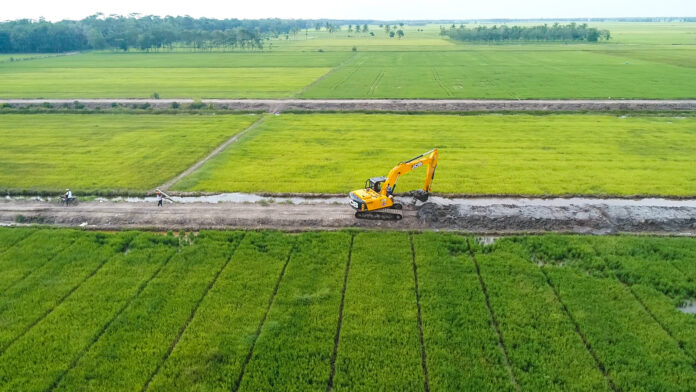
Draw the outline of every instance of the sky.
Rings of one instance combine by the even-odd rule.
[[[0,10],[0,20],[35,19],[43,17],[47,20],[79,19],[96,13],[126,15],[133,13],[145,15],[187,15],[198,17],[252,19],[263,18],[314,19],[324,18],[333,19],[419,20],[436,19],[488,19],[497,18],[520,19],[551,18],[622,17],[696,16],[696,0],[540,0],[327,0],[253,0],[249,1],[219,0],[178,1],[166,0],[29,0],[9,1]]]

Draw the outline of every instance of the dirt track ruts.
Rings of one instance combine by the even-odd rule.
[[[156,208],[155,203],[98,201],[84,202],[72,207],[62,207],[54,203],[24,200],[0,201],[0,225],[22,223],[41,223],[62,226],[112,230],[140,228],[162,230],[237,229],[277,229],[294,231],[305,230],[333,230],[351,227],[405,230],[453,230],[477,233],[523,233],[556,232],[593,234],[632,233],[674,234],[696,236],[696,208],[691,201],[681,205],[632,205],[628,200],[625,205],[620,202],[583,204],[523,203],[516,205],[494,201],[488,203],[460,201],[454,204],[427,203],[420,207],[405,206],[403,220],[396,222],[357,220],[353,211],[347,204],[212,203],[185,203],[167,204],[162,208]]]
[[[264,117],[260,117],[260,118],[243,130],[228,139],[216,148],[204,158],[200,160],[175,177],[158,187],[163,190],[167,190],[177,182],[196,171],[204,164],[227,148],[231,144],[239,140],[242,136],[258,126],[264,121]]]
[[[275,113],[286,111],[345,111],[424,112],[534,111],[625,111],[696,110],[696,100],[581,100],[577,99],[561,100],[484,100],[462,99],[203,99],[203,103],[210,104],[217,108],[238,111],[251,111]],[[173,101],[182,104],[193,103],[192,99],[185,98],[169,99],[94,99],[75,98],[71,99],[0,99],[0,104],[4,103],[17,107],[37,106],[47,103],[55,106],[70,105],[76,100],[89,109],[99,108],[106,109],[111,108],[113,103],[127,106],[147,103],[154,108],[164,109],[171,108]]]

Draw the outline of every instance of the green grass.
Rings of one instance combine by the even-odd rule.
[[[341,292],[350,243],[350,236],[346,233],[308,233],[299,237],[283,280],[254,349],[255,354],[248,363],[239,391],[259,391],[266,390],[303,391],[328,384],[330,355],[333,350],[333,339],[335,335],[341,297]]]
[[[174,349],[170,358],[153,377],[150,389],[154,391],[231,389],[236,384],[246,357],[255,338],[257,330],[273,292],[275,284],[292,247],[293,239],[279,232],[250,233],[246,234],[219,277],[218,281],[204,299],[198,312]]]
[[[58,231],[37,233],[36,239],[43,237],[43,241],[54,246],[57,253],[49,261],[33,269],[21,279],[0,294],[0,348],[4,347],[33,323],[39,321],[44,314],[58,304],[62,299],[83,282],[86,278],[119,252],[134,238],[132,234],[109,236],[99,233],[89,233],[82,235],[68,248],[61,248],[60,242],[65,242]],[[30,246],[30,241],[22,246]],[[78,236],[76,231],[72,236]]]
[[[552,115],[548,116],[508,115],[458,116],[421,115],[314,114],[310,115],[283,115],[267,119],[262,125],[174,187],[179,190],[210,191],[344,193],[361,187],[366,178],[386,174],[394,165],[435,147],[440,148],[440,159],[432,189],[435,193],[553,195],[572,194],[597,195],[643,195],[696,196],[696,177],[693,169],[696,155],[695,118],[655,117],[624,118],[606,115]],[[414,171],[398,181],[397,193],[422,187],[425,172]]]
[[[419,288],[431,390],[469,391],[514,391],[514,386],[508,374],[502,353],[498,346],[498,336],[490,324],[490,317],[474,263],[469,259],[467,239],[460,236],[435,233],[424,233],[413,238],[419,283]]]
[[[110,321],[138,292],[138,288],[146,282],[157,270],[165,260],[164,251],[157,255],[152,255],[152,249],[145,248],[120,255],[106,263],[88,279],[78,286],[61,302],[46,312],[43,317],[27,327],[14,343],[6,347],[0,361],[0,390],[5,391],[19,390],[28,391],[46,390],[59,380],[72,366],[73,361],[79,359],[86,347],[100,336],[100,332]]]
[[[2,53],[4,54],[0,54],[0,63],[8,62],[23,61],[40,59],[50,57],[55,57],[60,56],[60,54],[48,53],[16,53],[8,54]]]
[[[611,43],[628,44],[665,45],[696,45],[696,23],[692,22],[685,23],[673,22],[654,23],[634,22],[607,22],[603,23],[591,22],[589,26],[610,30],[612,36]]]
[[[558,288],[560,297],[575,316],[576,321],[587,337],[588,342],[594,349],[608,370],[608,374],[621,390],[636,390],[640,389],[653,390],[689,391],[696,387],[696,375],[693,370],[693,361],[679,346],[651,317],[625,287],[618,283],[608,280],[590,278],[585,275],[573,272],[561,271],[551,268],[548,273],[551,283]]]
[[[237,244],[240,236],[233,232],[229,241],[218,241],[201,238],[195,246],[186,247],[177,254],[165,253],[166,264],[154,274],[140,293],[124,309],[114,321],[103,330],[104,338],[100,339],[82,355],[75,358],[69,373],[58,384],[58,390],[72,391],[76,389],[100,391],[108,389],[129,390],[141,389],[157,370],[170,347],[177,341],[181,327],[196,309],[200,300],[207,292],[217,273],[223,268]],[[123,341],[132,341],[132,345],[123,345]]]
[[[24,268],[25,276],[10,288],[0,289],[0,391],[89,390],[282,390],[325,391],[332,381],[333,390],[425,390],[425,380],[420,333],[422,327],[429,389],[434,390],[516,390],[571,391],[608,389],[610,383],[618,390],[693,390],[696,385],[694,316],[679,312],[675,306],[696,291],[693,266],[696,244],[694,238],[562,236],[558,235],[505,237],[485,247],[472,237],[438,233],[335,232],[290,234],[269,231],[180,233],[179,237],[154,233],[100,233],[53,229],[32,229],[0,228],[3,262],[0,273]],[[37,255],[37,241],[56,246],[68,239],[75,240],[53,259],[40,263],[25,263]],[[684,290],[670,290],[663,278],[669,277]],[[334,349],[337,353],[333,378],[331,370]],[[339,314],[343,322],[336,342]]]
[[[573,323],[567,316],[539,268],[525,259],[511,252],[499,251],[476,256],[476,261],[480,266],[481,276],[486,285],[491,307],[496,317],[502,338],[507,348],[511,348],[508,354],[513,374],[523,390],[556,390],[561,391],[590,389],[596,391],[609,391],[610,388],[579,335],[575,332]]]
[[[230,116],[197,116],[177,115],[173,116],[133,115],[61,115],[3,115],[0,124],[0,166],[4,168],[0,173],[0,189],[39,191],[60,191],[70,187],[73,191],[96,192],[107,190],[145,190],[160,185],[178,174],[203,157],[228,138],[247,127],[259,117],[250,115]]]
[[[16,238],[11,238],[18,246],[3,248],[4,252],[0,254],[0,271],[2,271],[2,280],[0,280],[0,292],[7,290],[28,276],[34,268],[40,267],[59,256],[60,252],[72,245],[78,235],[78,231],[60,231],[56,232],[42,231],[32,233],[27,236],[22,233],[24,238],[18,244]],[[23,262],[17,263],[18,258]]]
[[[136,53],[90,53],[80,55],[48,58],[16,63],[0,63],[0,77],[3,81],[0,91],[0,98],[147,98],[157,92],[161,98],[275,98],[291,96],[327,72],[346,57],[347,53]]]
[[[356,235],[353,244],[350,271],[345,297],[346,302],[337,358],[335,379],[333,384],[336,391],[422,391],[424,386],[424,376],[422,371],[417,323],[417,314],[409,238],[406,233],[365,233]]]
[[[645,50],[625,49],[619,57],[598,52],[590,45],[569,48],[557,44],[518,48],[504,46],[497,50],[486,47],[454,52],[362,52],[300,95],[304,98],[462,98],[517,99],[544,98],[554,99],[573,98],[658,98],[694,98],[696,89],[696,69],[682,66],[682,62],[693,63],[696,53],[694,49],[678,51],[684,59],[665,64],[664,51],[670,56],[673,51],[664,50],[657,52]]]

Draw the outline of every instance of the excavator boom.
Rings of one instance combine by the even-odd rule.
[[[384,196],[393,193],[397,181],[400,176],[420,167],[426,165],[428,168],[423,189],[424,192],[429,193],[431,188],[432,183],[437,165],[438,157],[438,149],[433,149],[410,160],[400,163],[390,171],[385,182],[385,186],[382,188],[381,192]]]

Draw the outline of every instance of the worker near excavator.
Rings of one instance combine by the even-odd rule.
[[[66,189],[66,191],[63,196],[62,199],[66,206],[69,205],[75,200],[72,193],[70,189]]]
[[[163,196],[161,192],[159,191],[156,192],[157,201],[157,205],[158,207],[162,207],[163,205]]]

